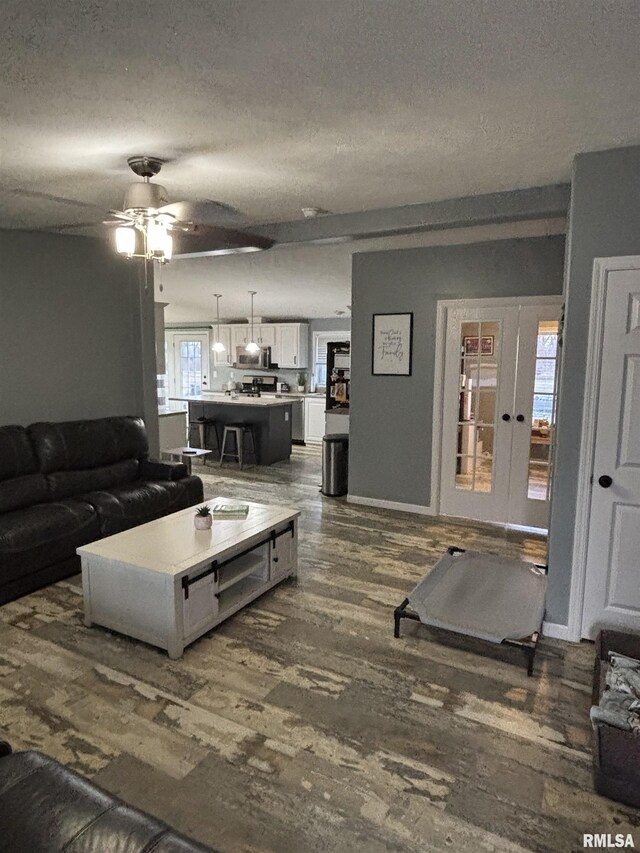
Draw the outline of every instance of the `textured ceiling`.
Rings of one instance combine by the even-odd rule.
[[[125,162],[128,155],[146,153],[170,158],[160,176],[172,199],[206,197],[238,206],[250,221],[298,219],[301,206],[316,205],[340,213],[567,181],[574,152],[640,142],[640,4],[634,0],[245,0],[126,0],[3,0],[0,36],[0,227],[44,227],[62,223],[101,220],[100,211],[41,197],[40,193],[97,204],[99,208],[119,207],[130,176]]]

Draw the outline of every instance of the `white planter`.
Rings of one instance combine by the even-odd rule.
[[[211,529],[212,525],[212,515],[202,516],[196,515],[194,518],[194,525],[197,530],[206,530]]]
[[[304,393],[305,390],[305,386],[303,385],[299,385],[298,384],[297,389],[299,393]]]

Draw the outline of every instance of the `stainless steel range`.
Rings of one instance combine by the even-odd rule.
[[[242,378],[242,395],[259,397],[263,393],[271,393],[275,394],[277,390],[277,376],[261,374],[257,375],[245,374]]]

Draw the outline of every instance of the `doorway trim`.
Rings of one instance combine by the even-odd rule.
[[[640,270],[640,255],[619,257],[603,257],[594,259],[590,297],[591,301],[582,417],[581,422],[581,440],[577,484],[568,617],[568,640],[575,642],[581,641],[587,566],[587,556],[591,502],[591,483],[596,437],[596,419],[600,384],[601,344],[604,331],[605,291],[609,271]]]
[[[442,446],[445,352],[447,320],[448,312],[456,309],[489,307],[512,307],[522,305],[548,305],[553,304],[562,305],[565,297],[555,294],[546,296],[498,297],[446,300],[437,300],[436,323],[436,347],[434,365],[434,386],[431,461],[431,479],[430,486],[431,494],[430,507],[435,515],[440,515],[441,458]],[[509,527],[512,525],[499,525]]]

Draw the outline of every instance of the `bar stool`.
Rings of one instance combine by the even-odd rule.
[[[221,450],[216,421],[210,418],[201,417],[189,422],[189,443],[191,443],[192,430],[198,429],[198,434],[199,448],[206,449],[213,451],[219,458]],[[210,441],[212,434],[215,438],[215,445]]]
[[[253,424],[249,423],[244,423],[240,424],[228,424],[224,426],[223,441],[220,456],[220,465],[221,467],[225,456],[230,456],[236,459],[239,463],[240,470],[243,470],[245,437],[248,436],[251,438],[251,447],[248,452],[253,455],[254,463],[257,464],[256,442]],[[233,435],[235,439],[235,448],[232,450],[227,450],[227,438]]]

